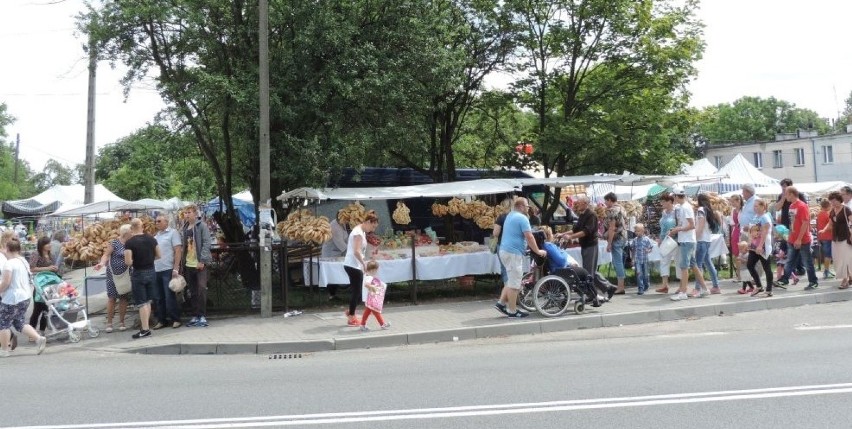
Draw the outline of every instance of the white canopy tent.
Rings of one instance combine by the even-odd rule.
[[[281,201],[293,198],[301,198],[321,200],[377,200],[400,199],[428,197],[429,198],[452,197],[461,197],[494,194],[520,191],[521,186],[518,180],[512,179],[481,179],[477,180],[407,186],[364,188],[344,188],[328,189],[300,188],[281,194],[277,199]]]
[[[717,172],[717,168],[706,158],[702,158],[692,162],[691,164],[682,164],[681,169],[681,174],[688,176],[703,176],[712,175]]]
[[[780,181],[763,173],[746,160],[742,154],[737,154],[729,163],[719,169],[716,174],[725,174],[727,179],[721,179],[719,183],[702,185],[700,190],[707,191],[714,191],[719,193],[723,193],[740,190],[743,184],[751,184],[756,187],[777,185]]]
[[[73,204],[80,205],[84,204],[85,198],[85,186],[79,185],[60,185],[54,186],[31,198],[43,204],[48,204],[58,200],[63,205]],[[109,201],[125,201],[100,184],[94,185],[94,202]]]
[[[841,181],[830,181],[828,182],[795,183],[796,189],[810,196],[813,195],[824,195],[833,191],[838,191],[844,186],[848,184]],[[774,198],[781,194],[781,185],[772,185],[770,186],[760,186],[755,188],[756,195],[763,197],[769,197]],[[741,190],[740,189],[723,194],[727,197],[736,194],[740,194]]]
[[[159,210],[165,210],[172,211],[177,209],[186,205],[177,198],[163,201],[154,199],[143,199],[136,201],[113,200],[103,201],[85,205],[61,208],[49,216],[65,217],[88,216],[106,213],[124,211]]]

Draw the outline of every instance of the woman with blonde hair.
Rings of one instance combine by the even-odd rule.
[[[96,271],[99,271],[109,264],[109,268],[106,272],[107,278],[107,318],[105,332],[109,333],[113,331],[113,322],[116,300],[119,302],[119,324],[118,331],[126,331],[125,318],[128,305],[128,297],[129,293],[123,295],[119,295],[115,284],[114,275],[123,275],[128,269],[124,257],[125,243],[132,236],[129,224],[124,224],[119,227],[119,237],[110,241],[107,249],[102,256],[100,262],[94,266]]]

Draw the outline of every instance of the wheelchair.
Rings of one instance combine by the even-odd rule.
[[[556,270],[554,274],[541,277],[535,284],[531,294],[535,309],[541,314],[547,317],[556,317],[565,314],[571,307],[576,314],[583,314],[588,303],[594,307],[600,307],[604,301],[600,300],[594,285],[595,277],[580,267],[567,267]]]

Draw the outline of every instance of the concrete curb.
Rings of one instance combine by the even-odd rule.
[[[529,320],[466,328],[381,335],[366,335],[321,340],[289,341],[285,342],[193,343],[169,344],[120,350],[129,353],[168,355],[191,354],[259,354],[308,353],[341,350],[363,349],[448,342],[519,335],[531,335],[585,329],[641,324],[796,307],[852,300],[852,290],[831,290],[828,291],[732,302],[712,303],[709,299],[706,305],[686,306],[609,314],[570,315],[557,318],[533,318]]]

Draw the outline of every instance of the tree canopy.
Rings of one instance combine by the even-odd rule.
[[[793,103],[771,97],[767,98],[746,96],[729,103],[724,103],[705,108],[700,112],[699,131],[702,137],[710,144],[755,141],[760,142],[773,141],[776,133],[794,133],[799,129],[816,129],[821,135],[830,132],[830,125],[814,111],[803,108],[799,108]]]

